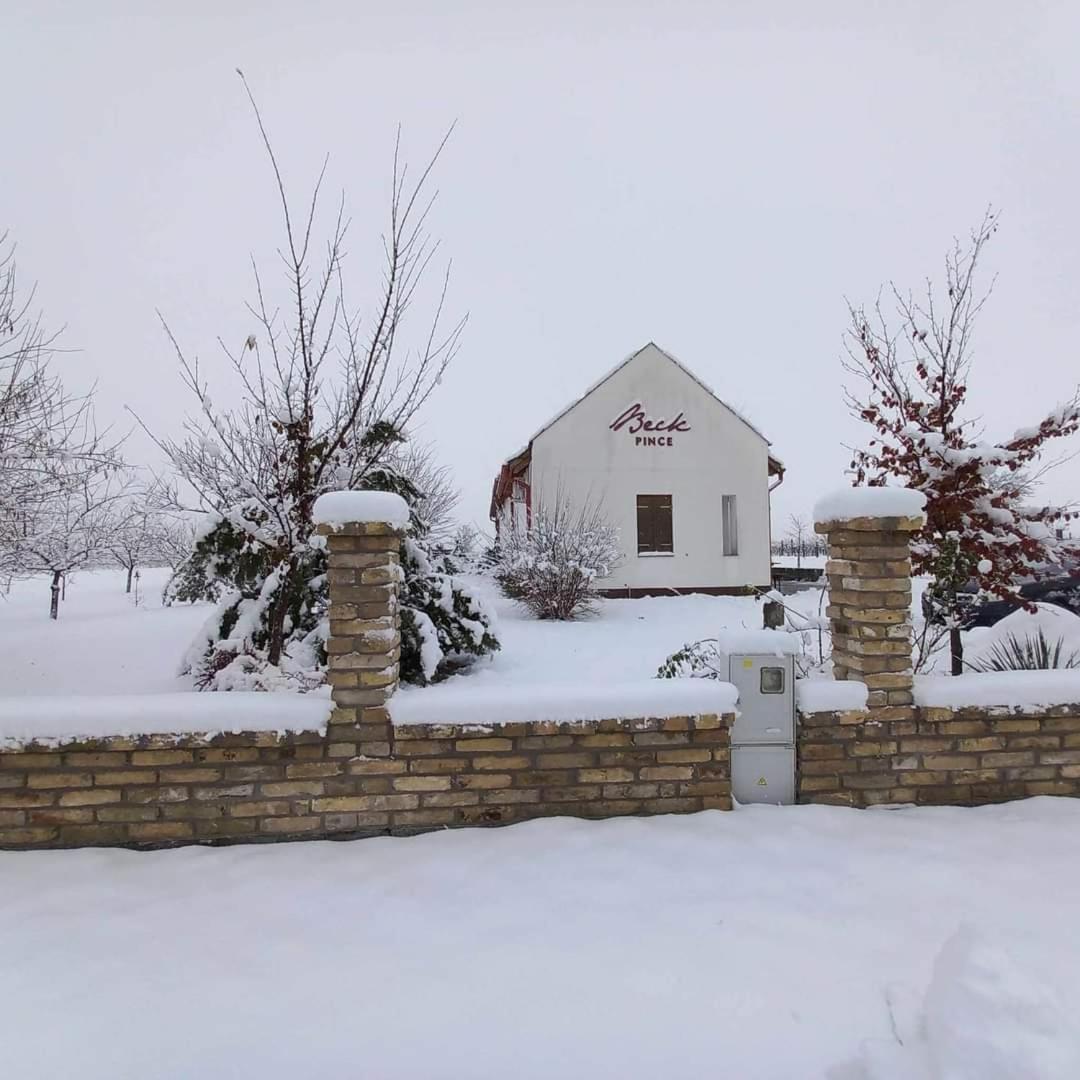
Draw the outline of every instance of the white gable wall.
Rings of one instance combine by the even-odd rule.
[[[531,470],[533,507],[553,500],[560,489],[578,504],[587,498],[600,503],[607,519],[619,528],[624,560],[602,588],[734,588],[747,585],[768,585],[770,580],[768,443],[655,346],[649,345],[533,440]],[[639,494],[671,494],[673,502],[673,555],[637,555],[636,501]],[[640,403],[650,419],[672,421],[681,411],[690,430],[668,433],[638,432],[638,437],[663,439],[664,445],[638,445],[628,426],[612,432],[611,423],[634,403]],[[737,556],[723,556],[721,496],[736,494],[740,548]]]

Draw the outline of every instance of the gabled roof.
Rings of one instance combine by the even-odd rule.
[[[714,390],[670,353],[650,341],[627,357],[587,388],[585,392],[559,412],[533,434],[526,445],[504,461],[504,468],[530,452],[533,443],[536,439],[648,348],[653,348],[695,382],[717,402],[764,441],[768,445],[772,445],[764,434],[744,416],[717,395]],[[780,473],[784,471],[783,463],[770,454],[769,459],[769,474]]]

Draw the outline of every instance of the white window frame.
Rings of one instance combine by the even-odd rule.
[[[735,494],[727,494],[722,496],[721,501],[722,529],[722,552],[724,557],[737,557],[739,553],[738,520],[737,499]]]

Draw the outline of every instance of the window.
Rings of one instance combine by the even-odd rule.
[[[760,690],[762,694],[784,694],[784,669],[780,667],[761,667],[760,672]]]
[[[638,554],[673,554],[672,509],[672,496],[668,495],[637,495],[637,528]]]
[[[722,501],[723,556],[738,556],[738,533],[736,499],[736,495],[723,495]]]

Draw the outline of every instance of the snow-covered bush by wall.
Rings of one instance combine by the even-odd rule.
[[[1019,609],[1002,619],[990,628],[969,632],[966,665],[969,670],[977,672],[1021,670],[1046,670],[1060,668],[1080,668],[1080,616],[1054,605],[1039,603],[1033,612]]]
[[[746,628],[723,631],[717,636],[688,642],[665,659],[656,672],[656,678],[675,678],[688,677],[724,680],[728,678],[727,656],[736,651],[769,653],[775,651],[794,656],[797,676],[801,678],[820,676],[831,670],[831,641],[827,620],[821,613],[826,592],[820,589],[816,614],[808,614],[784,603],[780,593],[770,592],[763,598],[783,604],[785,620],[783,630],[755,630]]]
[[[434,681],[470,663],[478,656],[493,652],[500,647],[494,632],[495,616],[482,597],[455,574],[453,561],[446,555],[431,555],[416,538],[406,537],[402,549],[403,583],[401,597],[401,680],[418,685]]]
[[[588,503],[576,507],[568,497],[559,493],[551,505],[536,504],[527,527],[517,524],[506,514],[500,521],[495,553],[494,575],[505,595],[520,602],[540,619],[568,620],[593,612],[598,598],[597,583],[611,574],[620,557],[617,529],[606,521],[599,506]]]
[[[257,503],[239,505],[226,514],[211,514],[197,538],[194,553],[171,584],[169,599],[182,601],[213,600],[218,606],[183,658],[182,672],[191,675],[197,688],[213,690],[310,690],[325,680],[329,596],[324,539],[313,533],[296,555],[296,570],[287,580],[275,569],[265,547],[253,542],[249,530],[266,525]],[[401,677],[405,682],[423,683],[435,680],[498,648],[493,615],[462,579],[456,577],[428,553],[424,525],[413,516],[403,545],[400,607],[402,624]],[[276,664],[269,654],[270,620],[275,611],[283,612],[283,646]],[[410,491],[408,482],[400,478],[399,491]]]

